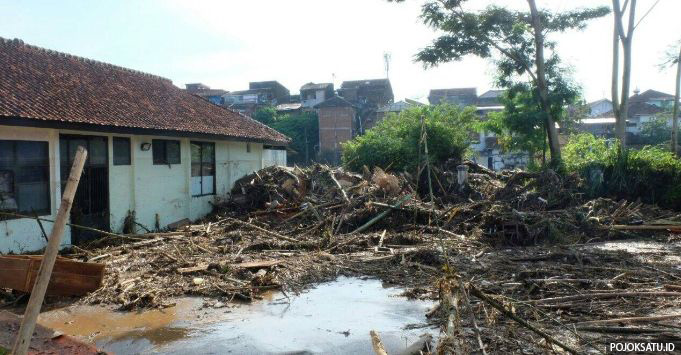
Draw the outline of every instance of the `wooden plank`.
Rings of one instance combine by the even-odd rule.
[[[85,263],[59,257],[55,262],[51,279],[48,285],[47,295],[82,295],[100,288],[104,274],[105,264]],[[21,255],[17,256],[0,256],[0,287],[10,288],[22,292],[30,293],[38,274],[42,256]]]
[[[254,261],[235,264],[230,264],[230,266],[237,268],[244,268],[248,269],[261,268],[265,268],[280,264],[283,262],[280,260],[262,260],[260,261]]]
[[[208,269],[209,265],[210,264],[200,264],[198,265],[193,267],[179,268],[177,270],[178,273],[183,274],[195,272],[200,271],[204,271]]]

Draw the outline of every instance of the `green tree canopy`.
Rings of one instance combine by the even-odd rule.
[[[554,124],[558,118],[553,116],[549,94],[547,71],[555,51],[555,43],[547,39],[551,33],[584,28],[589,20],[604,16],[610,12],[609,7],[600,7],[556,13],[544,10],[538,10],[534,0],[527,0],[530,12],[512,10],[494,5],[481,10],[467,9],[465,5],[473,1],[461,0],[429,0],[422,8],[421,16],[425,24],[430,26],[441,33],[432,43],[417,54],[416,59],[429,66],[460,59],[469,55],[497,60],[500,72],[506,73],[509,78],[512,74],[525,78],[537,92],[543,117],[542,127],[546,130],[553,160],[560,161],[560,151],[557,131]],[[406,0],[393,0],[399,2]]]
[[[544,151],[547,147],[546,131],[544,127],[544,113],[538,93],[532,82],[519,80],[514,76],[512,71],[504,70],[504,65],[500,65],[498,82],[500,86],[509,88],[500,98],[504,107],[503,111],[490,113],[487,120],[481,124],[481,128],[495,133],[498,137],[503,148],[508,151],[529,152],[531,156],[540,151]],[[568,114],[567,107],[579,107],[581,90],[571,79],[568,71],[561,67],[558,59],[555,55],[547,64],[547,71],[548,101],[551,114],[563,130],[573,125],[572,120],[577,116]]]
[[[253,116],[254,119],[270,127],[291,138],[291,142],[288,147],[295,153],[288,156],[288,162],[291,163],[303,165],[309,164],[313,159],[316,146],[319,144],[318,123],[318,118],[316,112],[311,111],[291,114],[278,114],[274,107],[265,107],[256,111]]]
[[[450,158],[461,159],[467,151],[474,123],[477,119],[474,108],[467,108],[463,109],[453,105],[439,105],[435,106],[412,107],[398,114],[390,114],[363,135],[343,144],[342,163],[351,170],[359,171],[365,165],[371,168],[377,166],[399,171],[415,169],[418,164],[421,130],[421,119],[423,118],[426,130],[430,161],[434,163],[442,163]]]

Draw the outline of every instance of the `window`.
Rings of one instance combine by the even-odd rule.
[[[124,137],[113,137],[113,165],[131,165],[131,149],[130,138]]]
[[[47,142],[0,140],[0,210],[28,214],[50,214],[49,170],[49,147]]]
[[[191,191],[193,196],[200,196],[215,194],[215,147],[214,143],[206,142],[191,142]]]
[[[180,141],[174,140],[158,140],[154,139],[156,140],[152,140],[153,160],[153,165],[161,165],[180,164],[181,161],[180,156]]]
[[[250,143],[247,143],[246,146],[246,152],[249,153],[251,152],[251,147]]]

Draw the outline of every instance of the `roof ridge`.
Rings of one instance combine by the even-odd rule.
[[[17,38],[11,39],[4,38],[0,36],[0,44],[6,45],[8,46],[23,47],[42,52],[47,54],[60,56],[77,60],[86,63],[98,65],[125,72],[148,77],[165,81],[172,84],[172,80],[156,75],[133,69],[128,68],[97,60],[68,53],[62,52],[25,43],[23,40]]]

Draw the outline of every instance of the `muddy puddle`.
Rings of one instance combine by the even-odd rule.
[[[119,354],[153,353],[274,354],[373,354],[368,331],[373,329],[378,331],[389,353],[397,353],[413,343],[424,333],[437,334],[439,330],[425,327],[425,312],[434,304],[423,301],[412,301],[400,296],[402,289],[383,286],[379,280],[342,277],[332,282],[321,284],[300,295],[287,297],[281,293],[268,294],[263,301],[245,305],[213,305],[215,301],[204,302],[201,298],[186,298],[178,300],[176,306],[163,310],[122,313],[101,307],[85,306],[71,307],[44,313],[40,318],[41,324],[94,343],[101,349]]]

